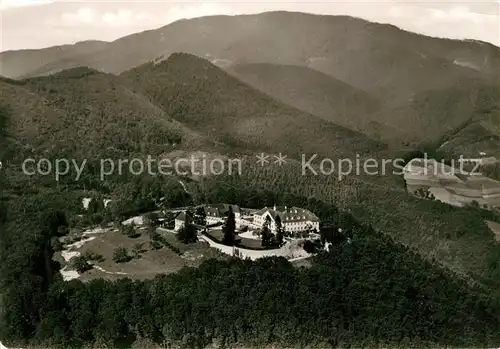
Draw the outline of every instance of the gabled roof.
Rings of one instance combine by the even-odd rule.
[[[255,215],[257,215],[262,216],[265,212],[269,210],[267,207],[265,207],[253,213]]]
[[[308,210],[301,208],[296,207],[286,208],[283,206],[279,206],[281,207],[276,207],[276,210],[267,208],[267,207],[255,213],[255,215],[264,216],[262,215],[269,214],[274,221],[276,216],[279,216],[283,224],[284,223],[296,222],[307,221],[312,221],[314,222],[319,221],[319,218],[314,214]]]
[[[223,216],[219,209],[215,207],[205,206],[204,208],[206,216],[209,217],[223,217]]]
[[[180,214],[179,212],[175,218],[175,220],[180,220],[185,221],[186,217],[186,216],[185,212],[180,212]]]
[[[227,205],[231,207],[233,212],[236,213],[241,213],[241,210],[239,206],[237,205]]]
[[[216,217],[226,217],[229,210],[229,208],[232,208],[233,213],[241,213],[241,209],[238,205],[224,204],[212,204],[204,206],[205,212],[207,216]]]

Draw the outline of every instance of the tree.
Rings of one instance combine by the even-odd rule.
[[[262,246],[265,247],[270,246],[272,243],[273,235],[270,229],[271,221],[271,219],[268,215],[265,220],[262,228],[261,233]]]
[[[42,228],[45,236],[49,238],[54,236],[58,237],[66,235],[68,231],[68,221],[64,212],[56,210],[51,210],[48,212],[41,212],[42,220]]]
[[[104,257],[101,255],[92,251],[88,251],[83,254],[83,255],[87,260],[88,261],[95,262],[99,263],[104,261]]]
[[[160,234],[156,231],[149,234],[150,238],[150,245],[153,249],[157,250],[162,248],[163,247]]]
[[[275,241],[277,246],[281,246],[283,243],[284,233],[284,229],[282,225],[281,219],[279,215],[276,215],[275,221],[276,229]]]
[[[156,229],[159,225],[159,218],[158,214],[154,212],[151,212],[144,215],[144,223],[148,228],[148,229],[150,232],[156,230]]]
[[[311,254],[316,252],[317,250],[317,246],[310,240],[305,240],[304,243],[303,247],[306,252]]]
[[[128,250],[127,249],[123,247],[118,247],[120,248],[115,249],[113,255],[113,260],[117,263],[124,263],[130,261],[132,257],[128,254]]]
[[[311,224],[306,224],[305,228],[302,234],[302,237],[308,238],[313,233],[317,233]]]
[[[198,241],[197,236],[197,231],[195,226],[193,225],[192,220],[192,216],[193,216],[190,210],[185,211],[185,218],[183,227],[180,229],[177,235],[178,239],[185,244],[194,243]]]
[[[50,243],[52,248],[54,252],[58,252],[63,250],[64,249],[63,245],[59,239],[60,238],[54,237],[53,236],[50,240]]]
[[[136,244],[135,244],[133,249],[132,252],[133,258],[140,258],[141,254],[143,251],[143,243],[138,243]]]
[[[471,202],[470,202],[469,206],[473,208],[478,209],[480,208],[480,205],[478,201],[474,200]]]
[[[127,204],[129,203],[122,199],[118,200],[115,200],[108,205],[108,209],[114,221],[119,222],[121,222],[126,218],[127,214]]]
[[[333,226],[322,226],[319,233],[321,238],[321,243],[323,244],[330,243],[334,245],[340,245],[347,241],[352,234],[349,232],[347,232],[341,228],[336,228]]]
[[[206,226],[206,215],[205,210],[203,206],[198,206],[196,209],[194,216],[194,220],[195,224],[202,226]]]
[[[164,220],[163,224],[166,229],[174,229],[175,225],[175,215],[174,213],[170,211],[166,211],[163,215]]]
[[[84,255],[74,257],[71,262],[73,268],[79,273],[81,274],[93,268],[91,264],[89,263],[87,257]]]
[[[232,209],[232,207],[229,207],[228,215],[225,223],[222,229],[223,235],[224,233],[223,242],[224,244],[229,246],[233,246],[235,242],[235,234],[236,226],[235,215]]]
[[[127,225],[123,225],[123,223],[120,227],[120,230],[123,235],[125,235],[130,238],[136,238],[140,236],[141,235],[136,229],[135,223],[133,222]]]
[[[103,212],[105,207],[104,206],[103,198],[98,195],[97,195],[92,198],[91,199],[88,205],[88,209],[87,211],[89,215],[92,215]]]

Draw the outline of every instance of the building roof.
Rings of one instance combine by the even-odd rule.
[[[236,205],[226,204],[211,204],[204,206],[204,207],[206,215],[212,217],[220,217],[218,218],[226,217],[230,208],[232,208],[233,213],[238,214],[242,213],[240,207]]]
[[[254,215],[262,216],[268,209],[269,211],[268,207],[265,207],[257,211],[253,212],[253,216]]]
[[[175,220],[180,220],[185,221],[186,217],[186,216],[185,212],[180,212],[175,218]]]
[[[204,208],[206,216],[209,217],[223,217],[223,216],[219,209],[215,207],[205,206]]]
[[[279,216],[283,224],[284,223],[296,222],[307,221],[319,221],[319,218],[314,214],[308,210],[302,208],[294,207],[278,206],[271,209],[266,207],[253,214],[257,215],[262,216],[268,213],[274,221],[276,216]]]
[[[239,206],[238,205],[226,204],[220,204],[222,205],[221,210],[225,213],[229,211],[229,208],[231,208],[234,214],[235,213],[241,213],[241,210]]]

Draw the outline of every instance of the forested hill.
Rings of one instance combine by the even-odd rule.
[[[385,148],[384,144],[355,131],[321,119],[311,114],[306,113],[282,103],[238,80],[207,60],[190,54],[174,53],[164,61],[145,64],[119,75],[131,88],[149,98],[157,105],[164,109],[168,115],[196,130],[203,132],[216,139],[232,146],[256,151],[285,152],[296,158],[300,158],[300,153],[307,152],[340,157],[353,156],[357,153],[364,154],[373,154]]]
[[[446,77],[441,84],[433,84],[431,78],[426,78],[427,86],[422,82],[422,86],[407,96],[399,89],[405,82],[394,87],[394,95],[381,97],[378,91],[369,91],[347,84],[337,77],[322,73],[310,67],[293,66],[261,63],[262,64],[241,64],[227,68],[234,76],[277,99],[294,107],[387,143],[396,149],[413,144],[413,146],[434,144],[440,145],[451,138],[456,138],[445,151],[475,157],[482,151],[494,156],[500,148],[494,146],[497,139],[498,119],[492,111],[499,108],[498,97],[498,79],[483,78],[474,72],[448,64],[445,69],[450,69],[453,73],[443,73]],[[414,82],[423,77],[409,75],[408,80]],[[379,76],[376,81],[384,80],[386,76]],[[464,133],[464,129],[474,129]],[[404,74],[412,74],[406,70]]]
[[[241,64],[228,67],[228,71],[237,78],[291,106],[322,118],[329,121],[377,138],[385,138],[389,133],[397,131],[376,120],[371,119],[370,115],[382,109],[382,103],[371,94],[328,75],[307,67],[288,65],[280,65],[264,63],[256,63],[254,64]]]
[[[149,155],[169,157],[173,153],[190,155],[194,151],[202,151],[213,156],[232,154],[248,156],[245,164],[250,163],[234,187],[253,186],[280,191],[292,190],[304,197],[314,197],[352,211],[358,219],[388,234],[403,243],[416,248],[422,255],[436,258],[439,262],[457,272],[497,283],[500,270],[500,249],[484,220],[483,214],[415,198],[405,192],[404,183],[395,176],[359,176],[353,173],[339,182],[336,175],[302,176],[300,167],[275,167],[267,171],[255,164],[255,154],[264,151],[285,153],[291,161],[302,153],[308,157],[318,153],[316,164],[325,159],[355,158],[355,153],[377,157],[378,151],[385,145],[360,133],[327,121],[284,104],[240,81],[206,60],[189,54],[177,53],[160,62],[144,64],[117,77],[87,68],[77,68],[49,76],[17,81],[3,79],[0,83],[0,102],[9,114],[8,134],[10,153],[20,160],[5,167],[1,174],[8,177],[8,191],[16,195],[31,194],[56,187],[72,190],[95,190],[110,196],[121,205],[122,215],[137,213],[138,207],[154,209],[157,201],[168,193],[174,198],[185,195],[175,176],[164,177],[117,175],[104,181],[98,177],[99,158],[145,158]],[[21,174],[21,160],[34,155],[55,159],[60,157],[80,159],[87,158],[88,164],[79,181],[75,181],[73,176],[66,176],[59,183],[51,176],[32,177]],[[233,196],[225,200],[231,202],[241,198]],[[221,178],[220,186],[230,179]]]
[[[133,92],[117,77],[110,74],[104,74],[88,68],[75,68],[52,76],[18,81],[0,81],[0,104],[9,106],[11,115],[8,133],[25,149],[37,153],[48,152],[54,157],[62,155],[78,158],[97,158],[114,154],[146,154],[157,155],[181,147],[185,149],[194,149],[205,148],[212,151],[217,148],[213,141],[175,121],[160,108],[152,103],[144,96]]]
[[[261,348],[272,344],[279,347],[308,347],[321,348],[353,346],[456,347],[491,347],[500,345],[499,300],[485,289],[475,286],[423,259],[416,253],[364,225],[357,223],[352,217],[316,200],[309,200],[312,209],[320,213],[322,219],[347,230],[352,240],[335,240],[330,252],[318,254],[310,268],[296,268],[282,258],[267,258],[255,262],[238,260],[205,262],[199,269],[186,269],[176,274],[142,282],[124,279],[115,283],[101,280],[84,283],[79,281],[63,282],[57,274],[58,265],[47,264],[45,258],[52,253],[48,240],[62,232],[77,205],[68,205],[68,198],[56,193],[19,198],[11,202],[6,232],[0,238],[2,309],[0,320],[0,338],[9,338],[9,344],[42,347],[78,348],[89,343],[100,348],[110,345],[122,347],[133,342],[140,347],[170,343],[183,348],[203,348],[214,343],[228,347],[240,346]],[[292,202],[303,199],[289,196]]]

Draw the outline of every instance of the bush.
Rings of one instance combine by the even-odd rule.
[[[144,243],[139,243],[135,244],[133,249],[132,252],[133,258],[139,258],[141,257],[141,253],[145,252],[145,250],[143,248]]]
[[[155,230],[159,225],[159,218],[158,214],[154,212],[149,212],[151,213],[148,213],[143,216],[144,222],[144,223],[149,229],[150,230]]]
[[[133,258],[128,254],[128,250],[127,249],[123,247],[116,248],[113,254],[113,261],[117,263],[125,263],[131,260]]]
[[[168,241],[164,240],[163,241],[163,245],[171,250],[176,253],[176,254],[181,255],[182,253],[179,248],[176,247],[169,243]]]
[[[84,256],[88,259],[86,260],[100,263],[98,262],[102,262],[105,260],[103,256],[99,254],[92,251],[88,251],[84,253]]]
[[[179,255],[183,254],[182,253],[179,248],[178,248],[174,246],[170,243],[162,236],[156,232],[155,232],[150,236],[151,240],[150,243],[153,249],[161,249],[162,247],[166,247],[173,251],[174,252]]]
[[[91,264],[88,261],[85,255],[81,255],[76,257],[72,259],[72,267],[80,274],[85,272],[93,268]]]
[[[123,235],[125,235],[130,238],[136,238],[140,236],[141,235],[136,229],[136,228],[135,224],[131,223],[130,225],[122,225],[120,226],[120,230]]]
[[[163,246],[160,242],[153,240],[151,240],[150,243],[152,249],[157,250],[161,249]]]
[[[90,216],[89,217],[90,222],[94,225],[98,225],[102,223],[103,223],[104,219],[103,215],[99,213],[95,213]]]
[[[316,253],[317,249],[318,246],[313,242],[309,240],[305,240],[304,243],[303,247],[306,252],[312,254],[312,253]]]

